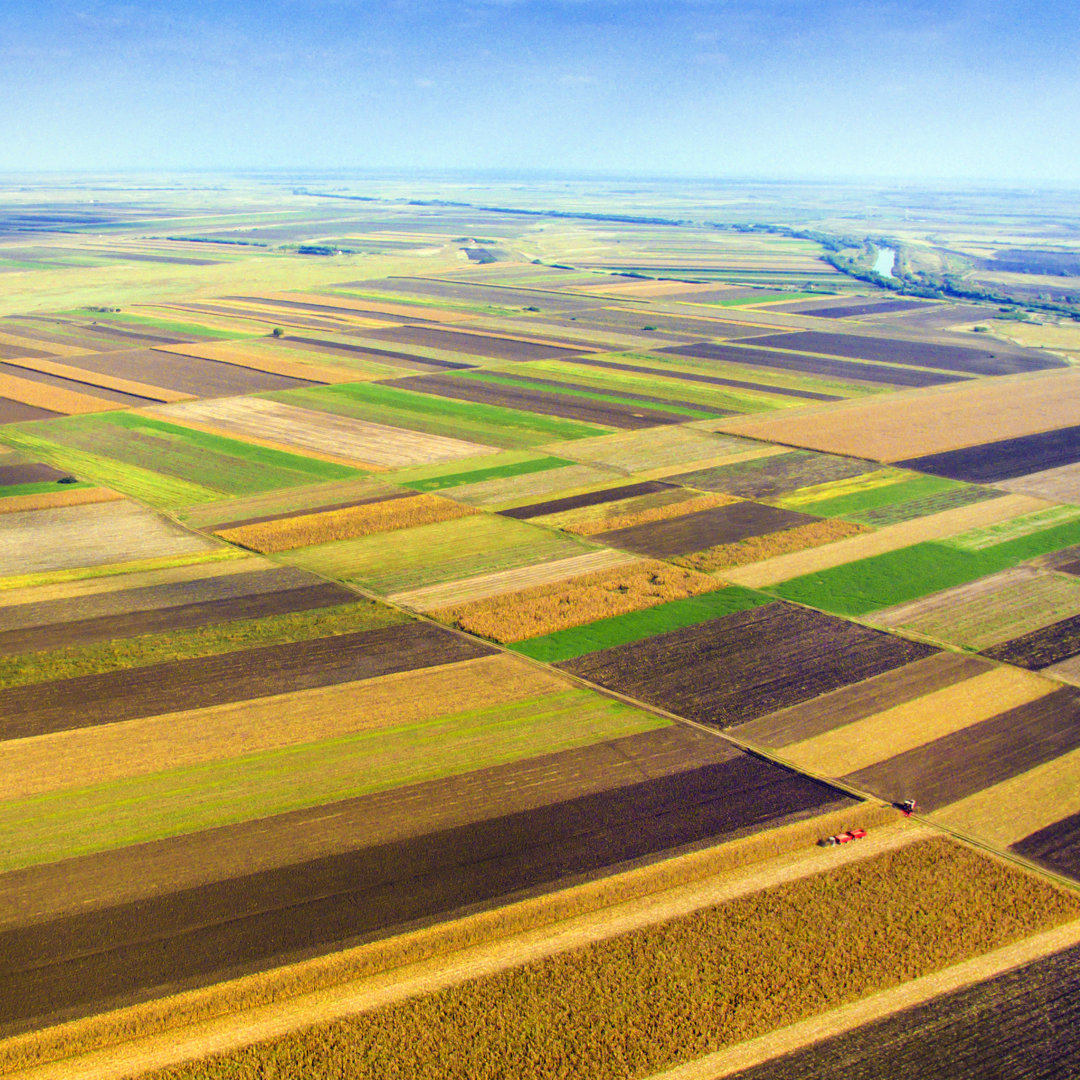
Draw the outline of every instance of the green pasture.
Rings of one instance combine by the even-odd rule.
[[[96,486],[88,481],[77,481],[73,483],[61,484],[54,480],[12,485],[0,487],[0,498],[68,491]]]
[[[378,592],[395,592],[578,555],[595,549],[575,540],[513,520],[489,514],[478,515],[397,531],[391,544],[380,534],[301,548],[280,555],[282,560],[326,576],[357,581]]]
[[[586,690],[569,690],[509,704],[482,707],[400,727],[359,733],[328,740],[4,802],[0,818],[0,870],[45,863],[319,805],[589,745],[666,726],[670,722]]]
[[[818,486],[811,490],[819,497],[807,497],[810,489],[796,492],[777,501],[784,506],[821,517],[839,517],[861,523],[864,511],[922,498],[948,491],[958,490],[968,486],[959,482],[942,478],[909,473],[892,473],[884,471]]]
[[[991,499],[1003,497],[1004,492],[991,488],[959,484],[932,494],[879,507],[863,510],[850,516],[850,520],[878,528],[934,514]]]
[[[276,400],[336,414],[509,449],[529,447],[552,441],[584,438],[609,433],[611,428],[485,404],[464,402],[377,383],[350,383],[330,386],[275,392],[263,396]]]
[[[678,600],[511,644],[508,648],[542,662],[555,663],[596,651],[614,647],[701,623],[772,602],[772,598],[742,587],[731,585],[713,592]]]
[[[509,478],[573,466],[574,462],[551,456],[523,459],[502,465],[461,472],[457,472],[416,480],[400,480],[403,486],[422,492],[439,491],[498,479]]]
[[[387,606],[359,598],[356,602],[326,608],[247,619],[233,620],[201,627],[183,629],[12,656],[0,656],[0,688],[65,679],[170,661],[192,659],[262,646],[336,636],[409,621],[406,616]]]
[[[210,340],[233,339],[242,339],[257,336],[213,330],[201,324],[178,321],[154,316],[137,315],[126,312],[110,312],[84,308],[61,313],[82,318],[91,318],[96,322],[104,322],[117,324],[119,329],[130,329],[135,332],[140,329],[157,330],[185,337],[196,337]]]

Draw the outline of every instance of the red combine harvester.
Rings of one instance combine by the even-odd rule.
[[[855,840],[864,838],[867,834],[865,829],[859,828],[833,835],[822,839],[818,841],[818,846],[834,846],[840,844],[845,844]]]

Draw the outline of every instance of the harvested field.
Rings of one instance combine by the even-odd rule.
[[[515,643],[512,647],[518,652],[545,663],[556,663],[601,650],[636,642],[657,634],[665,634],[769,603],[768,597],[735,586],[731,586],[613,616]]]
[[[796,450],[669,477],[670,482],[705,490],[722,491],[735,496],[756,499],[777,499],[801,488],[859,476],[872,470],[873,466],[868,462]]]
[[[994,670],[990,664],[975,658],[942,652],[922,659],[765,716],[737,727],[735,731],[738,737],[752,743],[775,749],[808,739],[907,703]]]
[[[997,482],[999,486],[1005,490],[1027,494],[1054,501],[1080,504],[1080,465],[1072,464],[1036,472],[1014,479]]]
[[[223,539],[261,553],[269,553],[426,525],[456,519],[477,512],[471,508],[431,494],[418,494],[408,497],[372,502],[366,504],[219,530],[215,534]]]
[[[665,485],[666,490],[653,496],[640,497],[598,507],[588,512],[561,513],[544,517],[543,524],[582,536],[590,536],[604,532],[624,529],[680,517],[703,510],[729,505],[737,501],[734,497],[721,494],[696,495],[686,489]]]
[[[883,364],[862,363],[773,349],[703,342],[691,345],[664,348],[656,351],[676,356],[684,356],[752,367],[759,366],[848,381],[904,387],[923,387],[943,385],[957,381],[961,376]],[[755,337],[751,339],[755,343],[768,339]],[[783,339],[795,336],[784,334]],[[772,341],[779,343],[779,336]]]
[[[850,538],[819,548],[780,557],[735,571],[729,578],[749,587],[765,587],[803,575],[822,571],[940,537],[947,537],[965,529],[1007,520],[1029,511],[1045,508],[1046,503],[1023,496],[1006,496],[997,499],[890,526],[874,533]]]
[[[12,386],[20,386],[19,395],[9,388],[6,392],[13,396],[26,397],[21,388],[24,383],[37,384],[39,394],[45,392],[57,397],[42,401],[51,408],[59,408],[60,402],[75,402],[74,408],[65,407],[63,411],[70,414],[101,411],[102,407],[115,406],[141,407],[184,397],[166,389],[158,395],[115,389],[101,383],[129,383],[125,380],[102,379],[88,372],[79,372],[82,378],[69,377],[21,366],[21,362],[0,363],[0,386],[8,378],[13,380]],[[89,408],[87,401],[99,403],[96,408]]]
[[[54,409],[48,409],[28,404],[8,397],[0,396],[0,424],[18,423],[48,419],[63,415],[62,413]]]
[[[672,560],[678,565],[706,573],[716,572],[829,544],[868,531],[864,526],[835,520],[813,520],[809,523],[725,544],[716,545],[694,554],[679,556]]]
[[[189,532],[142,507],[126,501],[111,502],[11,513],[0,516],[0,539],[4,552],[3,575],[13,576],[122,561],[127,561],[211,550],[219,543]]]
[[[471,320],[472,314],[430,306],[401,303],[392,303],[364,298],[350,298],[347,294],[331,293],[289,293],[271,298],[261,298],[256,302],[268,304],[280,301],[319,308],[333,303],[335,311],[363,315],[373,313],[420,319],[425,321],[439,323],[456,323]],[[244,299],[233,297],[229,299]]]
[[[942,453],[979,443],[989,430],[1007,440],[1080,423],[1077,388],[1080,383],[1080,373],[1072,370],[1005,382],[979,380],[918,395],[897,395],[884,400],[874,399],[766,417],[730,418],[717,425],[725,432],[829,452],[889,462]]]
[[[742,440],[724,437],[687,427],[660,427],[634,432],[623,432],[591,439],[584,439],[564,444],[553,444],[548,447],[551,453],[564,455],[588,463],[631,472],[692,464],[756,449],[755,444]]]
[[[807,314],[823,318],[843,318],[892,313],[936,306],[922,301],[906,300],[872,300],[864,303],[852,302],[838,306],[834,305],[828,306],[808,305],[790,306],[784,305],[783,310],[795,313]]]
[[[175,352],[187,357],[195,357],[301,380],[306,383],[332,383],[354,381],[359,374],[350,368],[322,363],[317,355],[309,360],[302,351],[282,351],[275,338],[268,341],[212,342],[165,347],[159,351]]]
[[[159,402],[172,402],[185,399],[188,395],[137,381],[117,378],[88,371],[82,368],[52,361],[37,360],[32,364],[14,361],[4,365],[5,370],[11,368],[16,375],[20,372],[14,367],[28,371],[24,377],[35,378],[30,372],[43,373],[62,381],[52,382],[52,385],[66,385],[69,380],[77,391],[81,386],[89,386],[95,395],[122,403],[129,398],[133,404],[142,404],[142,399]],[[38,381],[49,382],[49,378],[43,378]],[[108,391],[117,392],[111,396]]]
[[[1080,747],[1080,705],[1075,690],[1063,688],[928,744],[897,755],[850,774],[845,779],[853,785],[893,802],[909,797],[917,798],[920,808],[930,811],[965,798],[980,790],[999,783]]]
[[[502,516],[513,518],[517,520],[526,520],[588,507],[600,506],[633,498],[641,495],[678,493],[678,489],[670,485],[658,482],[646,481],[548,501],[521,506],[501,511]]]
[[[82,645],[225,623],[240,619],[254,619],[336,606],[354,601],[356,596],[345,588],[329,583],[319,583],[295,589],[282,590],[228,599],[185,604],[169,608],[98,617],[0,633],[0,655],[13,656],[22,653],[53,651],[75,645]],[[0,686],[11,682],[0,674]],[[0,665],[1,674],[6,665]]]
[[[449,494],[455,500],[477,507],[497,509],[560,491],[569,491],[609,483],[620,478],[613,472],[588,465],[571,464],[561,468],[517,474],[512,476],[495,478],[473,483],[456,485]]]
[[[923,1080],[955,1080],[959,1077],[992,1076],[997,1080],[1047,1080],[1080,1074],[1080,1047],[1075,1038],[1080,970],[1080,948],[1074,947],[901,1011],[884,1019],[849,1030],[750,1069],[728,1074],[730,1080],[815,1080],[826,1075],[831,1080],[878,1080],[882,1077],[916,1076]]]
[[[937,454],[906,459],[898,464],[920,471],[974,483],[995,483],[1080,462],[1080,424],[1016,438],[1001,440]],[[988,429],[987,418],[982,417],[983,432]]]
[[[593,540],[655,558],[663,558],[716,547],[721,544],[732,544],[744,539],[812,523],[817,520],[802,514],[750,502],[737,502],[732,504],[633,527],[594,534]]]
[[[508,360],[524,361],[570,357],[590,350],[582,347],[567,347],[487,334],[462,332],[415,326],[378,328],[365,331],[363,337],[456,352],[469,355]]]
[[[718,589],[722,585],[714,579],[657,562],[637,561],[631,563],[580,575],[567,580],[540,585],[490,598],[435,611],[435,616],[469,632],[502,642],[518,641],[549,634],[572,627]]]
[[[153,410],[153,414],[167,420],[201,422],[226,432],[266,439],[301,452],[307,450],[380,468],[396,468],[464,457],[484,452],[489,447],[466,441],[418,433],[414,431],[335,415],[256,397],[242,397],[194,403]]]
[[[315,1078],[374,1069],[416,1078],[433,1076],[432,1061],[446,1080],[553,1076],[599,1080],[649,1075],[813,1015],[1015,941],[1029,934],[1028,913],[1039,927],[1057,926],[1075,917],[1076,898],[1042,881],[943,840],[927,840],[822,873],[793,880],[661,923],[635,928],[604,940],[298,1032],[199,1063],[157,1071],[153,1080],[263,1076],[275,1080],[294,1074],[299,1066]],[[880,928],[875,935],[851,935],[838,944],[834,928],[849,919]],[[971,913],[968,933],[955,934],[950,917],[959,904]]]
[[[775,603],[567,662],[564,667],[575,675],[702,723],[722,728],[742,723],[901,666],[931,654],[933,649],[814,612]]]
[[[637,557],[621,552],[598,549],[585,554],[527,566],[522,568],[496,572],[392,594],[388,597],[395,603],[431,613],[447,606],[468,604],[487,598],[544,585],[561,583],[578,576],[638,563]]]
[[[105,398],[73,390],[54,386],[0,371],[0,396],[17,403],[54,414],[73,415],[92,413],[118,408],[118,404]]]
[[[1080,582],[1065,575],[1043,573],[1026,567],[1018,567],[913,603],[876,612],[871,621],[878,625],[904,629],[934,639],[981,651],[1060,621],[1064,615],[1080,616]]]
[[[1040,669],[1043,674],[1060,681],[1075,686],[1080,686],[1080,662],[1073,656]]]
[[[983,650],[988,657],[1029,669],[1039,670],[1080,655],[1080,613],[1054,622]]]
[[[1020,707],[1054,692],[1054,684],[1035,675],[1005,667],[1000,667],[932,692],[917,700],[904,703],[784,747],[784,758],[813,774],[837,777],[871,766],[887,757],[894,757],[990,719],[1008,709]]]
[[[1012,849],[1019,854],[1058,873],[1062,873],[1075,879],[1080,878],[1080,813],[1073,813],[1023,838],[1012,845]]]
[[[307,641],[234,651],[227,654],[155,664],[139,668],[0,691],[0,704],[5,718],[0,724],[0,739],[18,738],[262,697],[300,689],[308,689],[469,659],[489,653],[488,648],[428,624],[410,623]]]
[[[47,738],[0,742],[0,799],[13,800],[51,791],[83,787],[160,772],[167,761],[169,770],[274,750],[431,721],[468,702],[471,710],[506,705],[568,692],[566,682],[509,656],[499,655],[418,671],[411,671],[364,681],[282,694],[267,698],[132,720],[105,727],[57,732]]]
[[[386,382],[388,386],[456,400],[553,416],[609,428],[632,430],[666,424],[678,424],[688,420],[726,415],[723,411],[699,409],[690,412],[654,407],[651,401],[659,400],[625,402],[604,400],[605,396],[566,384],[555,384],[561,389],[539,386],[524,386],[491,381],[481,381],[453,375],[418,375]]]
[[[379,592],[398,594],[426,586],[585,554],[589,549],[576,541],[486,513],[411,529],[398,533],[392,546],[380,535],[295,550],[287,555],[288,561],[329,577],[359,581]]]
[[[290,335],[284,340],[290,344],[296,344],[341,358],[345,358],[352,363],[364,365],[370,363],[395,371],[403,368],[411,370],[460,370],[470,368],[472,364],[437,359],[417,354],[387,350],[318,338]]]
[[[490,455],[485,459],[490,463],[479,467],[470,467],[460,472],[463,462],[456,466],[422,471],[418,478],[413,469],[406,473],[398,473],[394,479],[414,490],[426,492],[441,491],[449,488],[480,483],[484,481],[519,476],[572,466],[575,462],[552,456],[533,456],[524,451]]]
[[[802,331],[753,339],[762,346],[805,351],[820,354],[865,359],[877,362],[910,365],[960,372],[967,375],[1001,376],[1064,367],[1064,362],[1045,352],[1021,349],[1003,344],[993,349],[964,347],[927,342],[849,334],[837,334],[813,331]]]
[[[33,494],[11,495],[0,500],[0,514],[49,509],[114,501],[122,499],[123,495],[105,488],[76,486]]]
[[[0,487],[59,480],[70,475],[63,471],[44,464],[35,462],[23,464],[0,466]]]

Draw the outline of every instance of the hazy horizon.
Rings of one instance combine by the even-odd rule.
[[[0,172],[307,171],[506,173],[701,180],[879,183],[974,183],[1071,187],[1080,182],[1080,82],[1074,72],[1080,37],[1071,5],[1051,0],[1035,8],[987,0],[866,4],[843,0],[669,0],[663,4],[638,0],[397,0],[209,0],[188,4],[8,0],[0,16],[0,84],[6,94]]]

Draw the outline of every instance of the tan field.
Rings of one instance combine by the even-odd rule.
[[[215,534],[228,541],[261,553],[271,553],[312,545],[440,522],[477,513],[474,509],[434,495],[422,494],[414,496],[248,525],[219,531]]]
[[[595,511],[588,520],[566,523],[557,522],[553,517],[544,519],[545,523],[582,536],[590,536],[599,533],[683,516],[698,511],[727,505],[740,501],[737,497],[716,493],[685,499],[681,501],[648,507],[635,511],[619,513],[619,502],[586,509]],[[605,509],[610,516],[600,516]]]
[[[1051,504],[1026,496],[1013,495],[974,504],[887,527],[875,532],[849,538],[818,548],[781,556],[725,573],[727,580],[753,588],[776,584],[801,575],[815,572],[924,541],[944,538],[970,529],[1005,521],[1020,515],[1049,508]]]
[[[868,400],[784,413],[771,417],[728,418],[715,425],[716,431],[886,462],[902,460],[979,444],[989,439],[1000,440],[1080,424],[1080,371],[1057,370],[1024,376],[978,380],[937,389],[909,391]]]
[[[18,349],[28,349],[32,352],[46,352],[60,357],[76,355],[88,351],[84,348],[73,345],[42,341],[35,338],[28,338],[8,333],[0,333],[0,345],[8,346]]]
[[[673,559],[678,565],[705,572],[715,572],[810,549],[871,531],[868,527],[835,519],[824,519],[809,524],[729,544],[719,545],[694,554]]]
[[[153,385],[85,370],[78,367],[43,359],[31,360],[7,360],[7,364],[92,384],[104,388],[170,403],[193,399],[193,395]]]
[[[405,318],[419,318],[429,322],[446,323],[455,323],[473,320],[478,316],[469,312],[454,311],[440,308],[347,297],[336,294],[296,293],[280,293],[270,294],[267,298],[353,309],[361,313],[365,311],[401,316]]]
[[[57,507],[81,505],[119,500],[125,498],[121,494],[105,488],[77,488],[73,490],[61,490],[23,495],[9,496],[0,500],[0,514],[46,509]]]
[[[820,775],[840,777],[927,743],[1018,706],[1047,695],[1056,689],[1054,684],[1032,673],[1013,668],[1001,667],[915,700],[784,748],[784,757],[803,768]]]
[[[395,602],[422,611],[431,611],[552,582],[556,582],[611,567],[623,566],[639,561],[637,556],[615,550],[599,550],[582,555],[532,565],[519,569],[500,571],[459,580],[391,594],[390,599]]]
[[[287,355],[275,355],[267,348],[243,342],[212,342],[156,347],[156,351],[167,352],[228,363],[264,372],[329,384],[358,381],[362,378],[357,372],[346,367],[337,367],[315,361],[310,363]]]
[[[124,408],[120,404],[91,396],[6,374],[0,372],[0,396],[25,404],[68,415],[76,415]]]
[[[566,684],[534,666],[505,654],[448,665],[240,702],[0,743],[0,799],[14,799],[64,788],[79,787],[159,771],[165,763],[174,768],[335,738],[357,732],[420,722],[459,708],[464,701],[475,708],[566,690]]]
[[[723,586],[716,579],[651,560],[591,572],[566,581],[549,583],[487,599],[434,611],[436,616],[472,633],[503,642],[519,641],[714,590]]]

